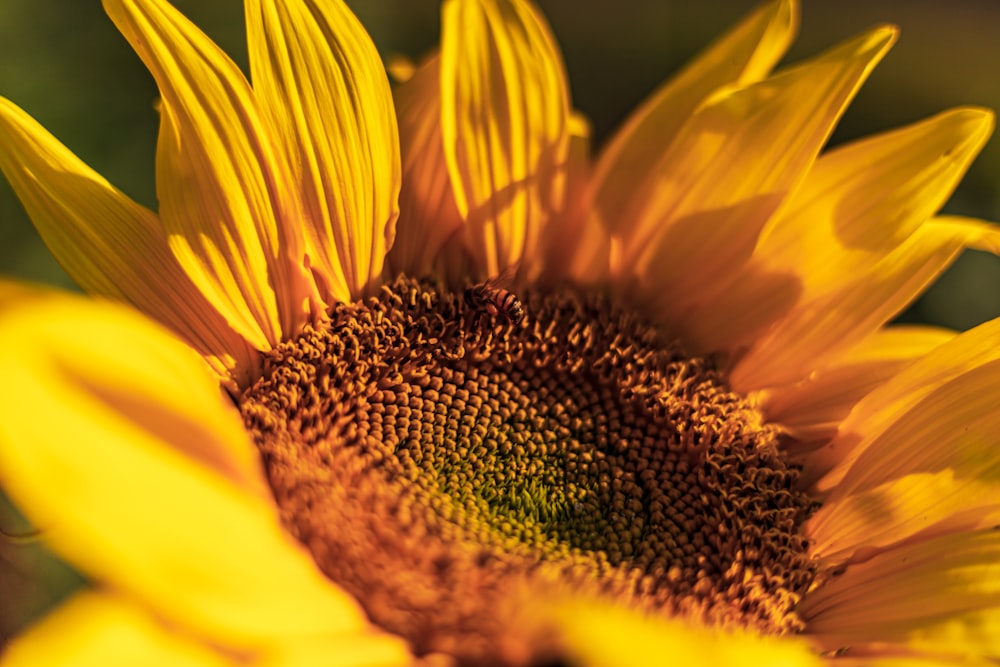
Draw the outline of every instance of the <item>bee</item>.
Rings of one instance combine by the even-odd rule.
[[[499,285],[506,281],[508,271],[499,276],[472,286],[466,289],[464,295],[465,300],[469,307],[481,314],[486,314],[492,317],[500,316],[509,323],[516,326],[523,320],[525,313],[524,305],[516,295]]]

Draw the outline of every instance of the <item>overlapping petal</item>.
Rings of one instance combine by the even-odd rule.
[[[161,625],[144,610],[118,597],[92,592],[85,592],[76,595],[13,642],[3,656],[3,667],[36,667],[52,665],[72,665],[101,667],[109,665],[142,665],[146,667],[224,667],[237,664],[235,656],[227,656]]]
[[[956,332],[934,327],[910,326],[895,326],[877,331],[852,348],[848,349],[828,365],[814,368],[807,378],[794,385],[782,387],[780,391],[759,393],[758,398],[769,421],[780,425],[783,431],[795,439],[787,445],[791,453],[800,454],[826,442],[835,435],[844,418],[863,397],[935,348],[954,338]]]
[[[0,167],[15,189],[44,241],[67,272],[82,288],[93,295],[128,302],[177,332],[203,355],[220,377],[244,383],[258,364],[255,351],[232,328],[189,279],[169,250],[166,236],[156,215],[127,197],[81,161],[21,109],[0,98]]]
[[[559,53],[540,14],[523,0],[445,0],[443,46],[395,94],[402,131],[402,164],[388,86],[369,37],[341,0],[246,1],[254,90],[221,51],[162,0],[104,0],[109,12],[149,66],[163,94],[157,182],[173,256],[156,216],[105,183],[14,106],[0,100],[0,139],[13,147],[0,162],[58,254],[91,292],[135,303],[179,332],[222,372],[249,367],[248,358],[290,336],[318,304],[356,299],[377,283],[394,236],[402,169],[404,222],[389,268],[481,279],[516,265],[522,282],[610,283],[701,351],[730,352],[728,380],[796,441],[785,452],[805,466],[804,481],[825,503],[806,524],[809,537],[826,576],[798,608],[821,651],[871,644],[873,662],[902,646],[949,659],[966,653],[1000,657],[1000,536],[992,529],[1000,518],[1000,429],[991,400],[1000,381],[1000,323],[960,335],[923,328],[883,328],[967,246],[1000,252],[1000,230],[975,220],[933,217],[993,128],[991,113],[960,109],[815,158],[853,94],[896,37],[893,28],[879,28],[795,69],[765,79],[796,30],[796,5],[780,0],[757,11],[649,100],[614,139],[590,173],[587,126],[572,115]],[[67,658],[53,634],[78,633],[84,659],[103,665],[118,642],[129,660],[144,664],[400,664],[408,659],[404,643],[369,626],[355,602],[331,584],[281,528],[240,420],[196,355],[171,336],[124,309],[0,286],[0,363],[11,378],[0,394],[11,415],[0,424],[0,479],[61,555],[116,594],[79,596],[15,646],[16,665]],[[568,657],[586,664],[649,664],[669,656],[683,662],[812,665],[822,660],[805,641],[728,634],[651,620],[599,605],[549,605],[542,610]],[[37,428],[50,410],[60,419]]]
[[[396,87],[394,95],[400,128],[403,180],[400,201],[401,212],[396,240],[387,260],[393,273],[405,271],[413,275],[426,275],[436,268],[435,263],[449,238],[461,239],[461,230],[464,220],[458,211],[446,162],[441,125],[440,59],[436,53],[421,63],[407,80]]]
[[[805,598],[800,611],[810,627],[810,634],[829,650],[871,642],[884,646],[890,642],[906,646],[912,651],[925,651],[931,655],[986,656],[996,660],[1000,651],[1000,531],[986,530],[947,535],[902,546],[851,566]]]
[[[815,667],[821,664],[821,660],[807,642],[786,638],[773,638],[738,632],[734,633],[692,625],[680,620],[667,621],[642,615],[634,611],[587,601],[574,600],[563,604],[544,601],[539,605],[555,618],[565,653],[578,664],[594,667],[635,667],[663,663],[668,655],[670,664],[743,666],[750,667],[763,664],[788,667]]]
[[[619,213],[628,225],[620,228],[623,247],[617,272],[625,280],[639,281],[639,297],[652,313],[675,322],[688,307],[727,284],[751,255],[763,226],[803,178],[839,118],[865,78],[895,40],[896,30],[884,26],[838,46],[809,62],[755,84],[719,91],[696,110],[668,149],[642,171],[633,186],[633,195]]]
[[[882,326],[909,304],[968,247],[1000,253],[1000,228],[977,221],[947,217],[929,220],[905,241],[866,270],[854,273],[835,290],[810,301],[806,307],[796,309],[759,339],[734,367],[730,375],[733,386],[743,392],[798,381],[812,368],[825,362]]]
[[[723,87],[748,85],[767,76],[792,42],[798,27],[798,6],[789,0],[764,4],[718,40],[654,93],[636,109],[603,149],[595,166],[593,187],[596,194],[593,214],[610,230],[619,231],[629,223],[621,213],[629,204],[634,192],[636,175],[656,163],[696,108],[716,90]]]
[[[563,207],[565,192],[565,162],[569,144],[569,106],[567,86],[560,56],[546,23],[533,6],[522,0],[481,0],[465,2],[446,0],[442,10],[441,84],[441,129],[446,161],[457,207],[465,221],[464,234],[468,250],[478,271],[492,277],[520,261],[526,249],[537,248],[543,223]]]
[[[993,130],[993,114],[984,110],[968,108],[949,111],[912,125],[838,148],[818,158],[802,186],[782,212],[767,224],[750,263],[736,274],[724,288],[685,315],[679,326],[698,349],[737,349],[767,329],[780,327],[783,319],[793,311],[813,309],[816,298],[840,289],[899,245],[942,206]]]
[[[396,119],[387,78],[376,49],[361,24],[341,0],[281,2],[247,0],[246,7],[253,88],[263,113],[274,129],[281,149],[290,156],[294,197],[301,200],[303,219],[288,222],[303,227],[310,266],[318,275],[329,300],[348,302],[369,292],[382,271],[384,257],[395,236],[400,180],[400,156]]]
[[[993,320],[961,334],[939,346],[862,399],[842,422],[838,435],[824,447],[811,455],[806,464],[805,473],[808,479],[818,480],[817,489],[825,493],[835,488],[854,465],[860,455],[888,428],[903,414],[908,412],[931,392],[967,372],[1000,358],[1000,320]]]
[[[15,301],[0,316],[0,365],[6,370],[0,398],[8,410],[0,429],[0,476],[7,491],[61,556],[84,572],[152,610],[160,618],[195,635],[231,646],[260,647],[289,637],[365,633],[367,625],[354,601],[327,582],[309,557],[280,527],[253,449],[236,411],[225,401],[197,355],[165,331],[126,308],[66,297]]]
[[[934,388],[883,430],[860,455],[807,524],[816,554],[829,558],[847,558],[858,549],[883,548],[918,534],[924,536],[980,527],[1000,512],[1000,414],[995,409],[995,396],[991,390],[1000,384],[1000,360],[994,360],[968,371]]]
[[[175,255],[196,286],[242,336],[258,349],[269,349],[306,319],[312,289],[303,271],[298,206],[285,158],[276,152],[249,85],[237,66],[207,37],[174,8],[162,0],[104,0],[106,10],[154,76],[162,96],[156,172],[161,217]]]

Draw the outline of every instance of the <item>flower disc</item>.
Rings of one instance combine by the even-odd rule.
[[[525,590],[573,591],[658,613],[778,634],[801,628],[793,608],[814,577],[800,529],[812,503],[794,488],[798,472],[783,459],[775,432],[745,398],[731,391],[709,359],[690,357],[646,322],[602,296],[567,290],[538,290],[493,295],[499,311],[430,282],[400,278],[363,303],[335,306],[328,318],[270,353],[263,378],[241,399],[244,418],[261,451],[286,525],[305,543],[328,576],[359,599],[375,623],[407,638],[419,654],[443,651],[466,660],[509,662],[544,651],[544,632],[511,632]],[[525,318],[516,324],[503,316],[502,306],[512,298],[523,304]]]

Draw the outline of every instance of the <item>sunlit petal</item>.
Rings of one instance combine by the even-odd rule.
[[[849,281],[792,312],[756,342],[753,348],[740,360],[731,373],[732,385],[743,392],[799,380],[812,368],[870,334],[894,317],[947,268],[964,248],[969,247],[997,252],[1000,248],[1000,229],[977,221],[942,217],[927,222],[903,243],[865,271],[855,272]]]
[[[58,553],[85,573],[140,601],[176,626],[232,644],[251,646],[280,637],[361,630],[365,624],[354,602],[327,582],[307,555],[280,528],[253,449],[239,418],[192,350],[134,312],[121,307],[65,298],[30,303],[20,300],[0,318],[0,363],[6,371],[0,398],[9,411],[0,429],[0,476],[6,489]]]
[[[836,486],[862,453],[894,422],[937,388],[971,370],[1000,358],[1000,320],[993,320],[961,334],[939,346],[861,400],[843,421],[837,436],[807,460],[805,473],[809,479],[823,478],[819,484],[820,491],[828,491]]]
[[[662,663],[667,655],[671,664],[699,665],[719,665],[752,667],[763,664],[788,667],[819,667],[821,660],[806,642],[791,638],[769,638],[746,633],[730,633],[687,624],[680,620],[668,621],[644,616],[633,611],[594,603],[574,602],[557,609],[555,615],[567,654],[579,664],[591,667],[636,667]]]
[[[53,667],[65,665],[103,667],[111,665],[141,665],[145,667],[222,667],[239,664],[236,656],[227,656],[161,625],[144,610],[117,597],[100,593],[87,592],[76,595],[11,643],[3,655],[3,667]]]
[[[442,12],[441,83],[441,129],[445,155],[458,210],[466,220],[465,232],[469,251],[486,275],[496,275],[521,259],[526,247],[535,247],[545,219],[562,208],[565,194],[565,160],[569,145],[568,122],[569,112],[568,92],[560,55],[547,25],[533,6],[522,0],[446,0]]]
[[[636,175],[656,163],[696,108],[712,93],[723,86],[750,84],[766,76],[785,52],[795,35],[798,25],[797,4],[789,0],[779,0],[762,6],[719,39],[659,89],[634,111],[601,152],[594,172],[595,214],[610,230],[618,230],[627,223],[621,212],[628,204],[635,187]]]
[[[0,167],[10,181],[47,246],[70,276],[88,293],[130,303],[175,331],[200,352],[221,377],[242,381],[257,367],[256,353],[194,286],[169,250],[165,234],[155,214],[128,198],[74,155],[21,109],[0,97]]]
[[[843,420],[859,400],[904,368],[955,336],[953,331],[931,327],[899,326],[877,331],[828,365],[818,368],[800,383],[763,393],[760,398],[769,420],[780,425],[790,435],[798,442],[789,446],[793,452],[804,442],[807,446],[833,437]]]
[[[366,294],[381,275],[384,257],[394,240],[400,182],[400,157],[395,114],[387,78],[377,51],[359,21],[341,0],[280,2],[246,0],[247,22],[254,92],[284,151],[290,156],[297,197],[301,199],[305,220],[294,222],[304,229],[310,265],[332,300],[347,302]]]
[[[804,176],[857,89],[895,40],[896,30],[884,26],[837,47],[811,61],[758,83],[719,91],[696,110],[669,149],[643,171],[633,186],[633,195],[620,214],[629,226],[620,228],[624,247],[617,272],[640,279],[640,296],[653,313],[677,314],[728,282],[751,255],[761,229]]]
[[[946,536],[909,544],[878,555],[865,562],[852,564],[808,597],[802,605],[801,612],[809,624],[811,634],[829,650],[866,642],[897,642],[913,649],[948,654],[998,657],[1000,650],[1000,531],[987,530]]]
[[[1000,511],[1000,415],[995,408],[995,395],[990,391],[1000,384],[1000,361],[992,361],[962,374],[935,388],[882,431],[858,458],[807,525],[818,556],[845,557],[857,549],[889,546],[918,533],[944,533],[975,528],[989,522],[990,515]]]
[[[272,146],[249,85],[237,66],[205,35],[164,0],[104,0],[107,11],[152,73],[161,92],[161,121],[157,155],[157,190],[162,220],[175,256],[201,291],[239,333],[258,349],[269,349],[305,320],[309,287],[300,267],[302,256],[296,198],[291,196],[291,178],[283,159]]]
[[[791,201],[765,228],[749,265],[733,276],[728,286],[685,315],[680,325],[687,339],[694,342],[697,349],[735,348],[751,340],[795,308],[808,309],[819,295],[837,290],[898,246],[944,203],[992,131],[993,114],[980,109],[957,109],[900,129],[840,147],[820,157]]]

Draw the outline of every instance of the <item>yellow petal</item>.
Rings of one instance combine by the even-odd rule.
[[[446,240],[461,229],[464,221],[457,208],[446,162],[441,126],[440,59],[434,54],[421,64],[406,81],[395,88],[394,94],[399,122],[403,172],[400,206],[401,210],[396,239],[388,258],[391,274],[405,272],[411,275],[429,275],[435,268],[435,261]]]
[[[868,650],[863,650],[845,646],[846,651],[832,651],[835,660],[827,663],[836,667],[995,667],[996,662],[986,657],[957,654],[950,655],[936,654],[938,655],[924,654],[916,655],[905,646],[889,646],[881,645]]]
[[[394,238],[400,185],[400,152],[395,115],[388,81],[377,51],[361,24],[341,0],[304,0],[284,2],[250,0],[246,1],[249,49],[254,92],[292,166],[295,195],[301,200],[305,217],[300,223],[304,228],[310,265],[331,298],[346,303],[365,294],[381,275],[384,257]]]
[[[827,492],[837,485],[863,452],[888,428],[938,387],[973,369],[1000,358],[1000,318],[983,324],[959,335],[933,350],[861,400],[844,420],[837,436],[825,447],[812,454],[806,462],[804,474],[807,479],[821,479],[817,485],[818,491]]]
[[[728,286],[685,315],[682,324],[686,337],[700,350],[734,349],[748,342],[796,307],[809,308],[808,303],[822,293],[834,291],[889,253],[941,207],[993,129],[993,114],[979,109],[956,109],[903,128],[841,147],[821,156],[787,206],[767,224],[749,265],[733,276]]]
[[[526,247],[536,247],[545,220],[563,207],[566,156],[568,149],[569,97],[560,55],[543,17],[524,0],[446,0],[442,12],[441,89],[441,128],[447,165],[459,212],[465,217],[467,246],[480,270],[492,277],[520,260]]]
[[[559,636],[569,663],[594,667],[635,667],[660,664],[693,665],[715,665],[755,667],[759,665],[805,667],[822,665],[819,657],[802,639],[765,637],[748,633],[732,633],[646,616],[632,610],[596,603],[574,601],[557,607],[554,613]],[[541,606],[546,609],[552,606],[549,601],[541,601]]]
[[[818,556],[844,559],[858,549],[886,547],[920,533],[926,535],[966,530],[983,525],[1000,507],[1000,413],[996,409],[995,387],[1000,386],[1000,359],[968,371],[934,389],[895,420],[867,446],[808,523],[808,533]]]
[[[952,218],[939,218],[929,221],[897,248],[867,270],[857,272],[836,290],[797,307],[764,335],[734,367],[730,376],[733,387],[740,391],[750,391],[798,381],[839,353],[872,333],[897,314],[945,270],[964,247],[1000,248],[1000,230],[979,222]]]
[[[810,443],[829,440],[836,432],[843,419],[860,399],[907,366],[957,335],[953,331],[931,327],[897,326],[876,332],[826,366],[816,370],[800,383],[765,392],[759,397],[769,422],[779,424],[785,432],[802,442]]]
[[[246,663],[234,656],[225,656],[178,633],[171,632],[138,607],[114,596],[91,592],[76,595],[11,643],[0,662],[5,667],[41,667],[65,665],[103,667],[118,665],[140,665],[146,667],[221,667]]]
[[[258,349],[268,349],[303,322],[309,288],[301,270],[300,216],[285,161],[273,148],[249,86],[238,67],[203,33],[163,0],[103,0],[108,13],[153,74],[161,94],[161,121],[157,155],[157,188],[162,222],[169,236],[173,252],[196,285],[242,336]]]
[[[256,352],[235,332],[191,282],[169,250],[167,240],[156,215],[127,197],[85,164],[15,104],[0,97],[0,165],[49,249],[67,272],[87,293],[129,303],[174,330],[200,352],[219,375],[243,384],[259,363]]]
[[[800,274],[807,293],[814,293],[842,281],[844,276],[862,269],[899,245],[942,207],[988,139],[994,127],[994,114],[986,109],[962,108],[944,112],[921,122],[840,147],[820,157],[786,210],[767,226],[755,254],[763,258],[768,266],[802,266]]]
[[[267,655],[252,664],[256,667],[315,667],[319,666],[342,667],[402,667],[414,665],[415,661],[406,644],[403,640],[379,631],[370,631],[318,637],[296,637],[293,641],[283,642],[277,647],[268,651]]]
[[[164,330],[125,307],[67,297],[44,299],[35,304],[19,298],[0,316],[0,366],[6,370],[0,393],[6,416],[0,426],[0,475],[5,489],[56,552],[87,575],[142,603],[171,624],[228,645],[251,646],[289,636],[357,631],[365,626],[357,605],[322,576],[309,556],[282,531],[263,483],[258,459],[232,403],[223,397],[197,355]]]
[[[530,253],[525,257],[524,273],[530,280],[540,273],[543,281],[559,282],[567,278],[578,285],[592,285],[605,283],[610,271],[611,236],[609,230],[591,213],[590,164],[591,130],[589,122],[582,114],[574,112],[570,119],[570,147],[566,162],[566,205],[560,213],[550,219],[543,229],[540,253]]]
[[[636,176],[655,163],[674,139],[679,129],[706,97],[722,86],[750,84],[766,76],[788,48],[797,30],[798,6],[791,0],[778,0],[758,8],[686,66],[682,71],[662,86],[637,108],[602,151],[594,170],[595,214],[610,230],[618,230],[624,225],[620,213],[627,205],[635,187]]]
[[[828,649],[874,642],[879,644],[900,643],[917,652],[975,656],[1000,657],[1000,533],[994,529],[946,536],[911,543],[873,557],[865,562],[849,565],[846,570],[806,596],[799,609],[811,637]]]
[[[750,256],[762,226],[803,177],[857,89],[895,40],[896,30],[884,26],[844,44],[807,63],[750,86],[719,91],[695,112],[668,150],[655,163],[647,165],[633,186],[635,194],[619,214],[631,226],[622,229],[623,251],[619,270],[627,275],[649,276],[649,282],[639,287],[653,311],[676,312],[726,284]]]

